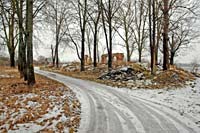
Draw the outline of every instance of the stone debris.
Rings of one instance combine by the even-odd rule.
[[[132,81],[141,80],[145,78],[143,73],[141,73],[135,72],[133,68],[128,67],[124,67],[122,68],[117,70],[113,70],[107,73],[105,73],[98,78],[98,79],[105,80],[120,81],[130,81],[128,82]]]
[[[148,80],[145,75],[145,74],[130,67],[123,67],[116,70],[113,70],[109,72],[103,74],[99,77],[98,78],[98,79],[106,81],[108,80],[114,82],[115,82],[115,85],[116,83],[118,87],[125,87],[132,88],[139,87],[137,88],[143,87],[149,85],[153,84],[152,83],[151,80]]]

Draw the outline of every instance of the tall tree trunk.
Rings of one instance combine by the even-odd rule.
[[[15,67],[15,51],[14,36],[14,32],[15,20],[14,22],[15,18],[15,8],[14,1],[11,1],[11,3],[12,11],[10,15],[11,15],[9,19],[9,36],[8,45],[7,43],[8,47],[10,56],[10,65],[11,67]]]
[[[130,60],[130,52],[129,43],[128,39],[129,41],[128,36],[128,30],[126,26],[126,21],[124,21],[125,25],[124,23],[125,27],[124,26],[125,31],[125,42],[127,55],[127,62],[130,62],[131,58]]]
[[[88,47],[88,51],[89,55],[88,54],[89,61],[91,58],[91,54],[92,56],[91,51],[91,47],[90,36],[90,32],[92,31],[88,30],[86,31],[87,35],[87,41],[88,45],[87,43]]]
[[[22,67],[23,71],[24,81],[27,81],[28,80],[28,76],[27,73],[28,75],[27,70],[27,59],[26,54],[27,56],[26,51],[26,44],[27,43],[23,42],[22,53]]]
[[[21,26],[22,26],[20,22],[19,23],[19,39],[18,54],[18,69],[20,73],[20,78],[24,78],[26,76],[24,76],[26,72],[24,73],[23,69],[24,71],[24,65],[23,65],[25,61],[26,63],[26,60],[23,60],[23,53],[24,53],[23,49],[24,45],[23,36],[23,30]]]
[[[17,11],[18,20],[19,34],[19,39],[18,54],[18,69],[20,73],[20,77],[23,78],[24,78],[25,82],[27,79],[27,71],[26,67],[27,69],[26,64],[26,45],[24,41],[24,35],[23,20],[23,5],[24,1],[22,0],[15,0],[15,4]]]
[[[101,3],[100,2],[102,1],[98,0],[97,0],[98,8],[98,13],[97,18],[94,22],[94,28],[95,26],[94,33],[94,42],[93,57],[93,65],[95,69],[97,66],[97,57],[98,51],[97,53],[98,49],[98,35],[97,37],[98,33],[98,26],[100,18],[102,12],[101,11]]]
[[[113,29],[112,24],[112,10],[111,12],[112,9],[111,4],[111,0],[109,0],[108,18],[109,30],[109,43],[108,58],[108,70],[111,70],[112,68],[112,27]]]
[[[104,33],[106,41],[106,44],[108,55],[109,53],[110,48],[109,50],[109,44],[108,35],[106,27],[106,23],[104,11],[104,6],[102,0],[101,1],[101,9],[102,21]],[[100,59],[100,56],[99,57]]]
[[[52,64],[54,68],[55,65],[55,58],[53,45],[51,45],[51,52]]]
[[[26,0],[26,38],[27,54],[27,77],[28,85],[34,85],[35,83],[34,67],[33,66],[33,40],[32,42],[33,34],[33,0]]]
[[[156,67],[155,64],[156,58],[155,54],[156,54],[155,48],[156,42],[156,23],[155,8],[155,1],[153,0],[152,4],[151,1],[152,0],[150,0],[149,9],[149,18],[150,16],[149,20],[149,24],[150,22],[149,27],[151,33],[152,31],[152,34],[149,34],[152,35],[152,39],[151,36],[150,36],[150,40],[151,44],[150,42],[151,54],[151,74],[154,75],[156,71]],[[151,8],[153,11],[153,18],[152,20],[151,13]],[[151,27],[151,22],[153,19],[153,30]],[[151,7],[152,5],[152,9]]]
[[[82,38],[81,43],[81,71],[85,71],[85,32],[87,20],[87,0],[85,0],[84,3],[84,9],[83,20],[83,24],[81,30],[81,35],[82,37],[81,40]]]
[[[15,67],[15,53],[14,38],[14,25],[10,25],[9,32],[9,40],[8,44],[9,42],[8,46],[10,58],[10,67]]]
[[[10,61],[10,67],[15,67],[15,51],[16,50],[12,49],[10,51],[9,49]]]
[[[157,36],[155,48],[155,63],[157,66],[158,62],[158,58],[159,46],[160,38],[159,35],[160,37],[159,33],[160,34],[157,29]]]
[[[170,61],[170,65],[174,65],[174,61],[175,53],[171,51]]]
[[[54,64],[56,64],[57,69],[59,66],[59,62],[58,49],[58,43],[56,43],[55,54],[54,60]]]
[[[169,25],[169,0],[163,0],[164,4],[163,15],[164,13],[163,24],[163,70],[168,70],[169,68],[169,52],[168,43],[169,37],[168,39]]]
[[[98,30],[96,25],[95,26],[94,40],[94,47],[93,51],[94,49],[93,54],[93,64],[94,68],[97,67],[97,34]]]
[[[139,57],[138,62],[140,62],[141,64],[142,60],[142,48],[139,48],[138,51],[138,57],[139,55],[138,59]]]
[[[85,70],[84,65],[85,67],[85,30],[82,30],[82,34],[81,47],[81,71],[84,71]]]
[[[130,51],[128,41],[126,41],[126,45],[127,57],[127,62],[130,62],[131,58],[130,60],[131,55],[130,57]]]
[[[55,13],[56,17],[55,15],[56,19],[56,41],[55,52],[54,63],[53,61],[54,65],[56,64],[57,69],[59,66],[59,62],[58,51],[59,47],[58,49],[59,45],[59,34],[60,26],[58,24],[58,4],[57,0],[56,1],[56,8]]]

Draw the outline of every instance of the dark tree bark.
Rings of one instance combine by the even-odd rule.
[[[52,63],[53,67],[55,64],[55,58],[53,45],[51,45],[51,51]]]
[[[24,78],[25,82],[27,80],[27,76],[26,61],[26,45],[24,41],[24,36],[25,32],[24,34],[23,19],[23,5],[24,1],[22,0],[15,0],[16,11],[18,19],[16,20],[18,20],[19,36],[18,54],[18,69],[20,73],[20,77],[23,78]]]
[[[34,85],[35,83],[34,67],[33,66],[33,40],[32,42],[33,34],[33,0],[26,0],[26,32],[25,36],[26,38],[27,54],[27,77],[28,85]]]
[[[164,4],[163,13],[164,17],[163,18],[163,70],[168,70],[169,68],[169,52],[168,43],[169,39],[168,35],[169,29],[169,0],[163,0]]]
[[[81,46],[81,71],[84,71],[85,70],[84,65],[85,67],[85,29],[82,29],[81,31],[82,35]]]
[[[10,67],[15,67],[15,51],[13,50],[10,51],[9,49],[10,53],[9,51],[10,59]]]
[[[15,67],[15,51],[14,36],[14,29],[15,23],[14,18],[15,20],[14,16],[15,18],[15,8],[13,0],[11,3],[12,8],[12,12],[9,20],[9,40],[8,44],[9,42],[8,46],[10,57],[10,65],[11,67]]]
[[[57,68],[59,67],[59,54],[58,56],[59,50],[58,52],[59,46],[59,40],[60,28],[60,24],[57,23],[59,23],[58,20],[58,5],[57,0],[56,1],[56,7],[54,8],[56,8],[55,12],[56,22],[56,41],[55,50],[55,54],[54,57],[55,55],[53,62],[53,66],[55,66],[55,63]]]
[[[56,44],[55,51],[55,56],[53,62],[55,67],[55,63],[57,68],[59,67],[59,57],[58,52],[59,54],[58,50],[58,46],[60,45]]]
[[[127,55],[127,62],[130,62],[131,58],[130,50],[129,43],[128,39],[129,41],[128,37],[129,39],[128,32],[125,32],[125,39],[126,37],[125,42]],[[125,31],[128,31],[126,25],[125,26]]]
[[[174,61],[175,53],[171,51],[170,60],[170,65],[174,65]]]
[[[112,68],[112,11],[111,4],[111,0],[109,0],[108,13],[108,17],[109,31],[109,43],[108,58],[108,69],[111,70]]]
[[[151,74],[154,75],[156,70],[156,64],[155,66],[156,60],[156,50],[155,52],[156,48],[156,21],[155,6],[155,2],[154,0],[152,1],[150,0],[149,3],[149,21],[150,37],[150,42],[151,58]],[[151,10],[152,8],[152,14],[153,18],[152,20],[151,14]],[[153,26],[153,29],[150,27]],[[152,22],[153,20],[153,24],[152,26]]]
[[[154,75],[156,71],[156,15],[155,8],[156,4],[155,6],[155,0],[153,0],[153,7],[152,5],[153,9],[153,40],[152,55],[152,61],[151,70],[151,74],[153,74]]]
[[[84,11],[83,14],[82,18],[80,14],[79,17],[80,15],[80,22],[81,36],[81,71],[85,71],[85,35],[87,20],[87,7],[88,9],[87,5],[88,7],[87,2],[87,0],[84,0],[84,5],[83,10]],[[80,0],[79,3],[79,12],[81,15],[81,9]]]
[[[93,56],[93,64],[94,68],[97,67],[97,47],[98,46],[97,42],[98,44],[97,39],[97,34],[98,30],[97,27],[99,27],[95,25],[95,29],[94,38],[94,43]]]
[[[142,50],[138,50],[138,54],[139,52],[138,57],[139,55],[138,61],[141,62],[142,62]]]
[[[103,27],[105,36],[107,49],[108,55],[108,69],[109,71],[112,70],[112,35],[113,37],[112,33],[113,29],[112,23],[114,15],[116,11],[114,11],[114,4],[113,2],[111,6],[111,0],[108,0],[108,6],[107,8],[109,9],[105,9],[105,7],[102,1],[103,0],[101,0],[101,4],[102,18]],[[106,21],[108,25],[108,34],[107,32],[106,25]],[[108,19],[106,20],[105,21],[105,16]]]
[[[97,38],[98,32],[98,27],[101,14],[101,13],[100,9],[101,11],[100,6],[100,0],[97,1],[98,9],[98,14],[96,20],[94,20],[94,42],[93,57],[93,64],[94,68],[97,67],[97,54],[98,40],[98,36]]]

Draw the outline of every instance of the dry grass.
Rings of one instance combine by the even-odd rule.
[[[184,86],[186,81],[191,81],[195,80],[195,79],[194,75],[187,71],[180,68],[176,68],[172,69],[169,70],[165,71],[164,71],[153,77],[153,82],[156,83],[156,84],[151,87],[156,88],[160,88],[171,87],[175,87],[175,88]]]

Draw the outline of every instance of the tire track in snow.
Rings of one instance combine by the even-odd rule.
[[[168,109],[169,112],[166,112],[166,110],[162,110],[157,107],[158,105],[157,106],[152,103],[147,104],[146,102],[139,100],[135,98],[131,98],[127,95],[123,96],[123,95],[124,94],[120,94],[120,96],[117,96],[121,99],[123,97],[125,97],[122,100],[126,98],[127,99],[129,99],[129,102],[128,100],[126,101],[127,103],[130,102],[129,104],[137,104],[143,108],[140,109],[144,111],[143,112],[148,110],[149,112],[150,108],[154,110],[154,114],[156,113],[157,119],[158,117],[159,119],[158,114],[162,114],[162,115],[166,121],[168,120],[173,123],[174,126],[175,126],[177,130],[174,129],[172,128],[174,127],[171,127],[168,129],[166,130],[169,130],[171,132],[177,132],[177,131],[178,130],[178,132],[188,133],[194,133],[196,128],[194,127],[193,129],[187,126],[187,124],[183,122],[182,122],[183,120],[184,119],[179,117],[178,119],[174,114],[174,113],[178,113],[172,110]],[[116,95],[119,95],[113,90],[112,89],[112,93]],[[199,131],[197,128],[196,132],[198,133]],[[186,119],[188,120],[185,121],[190,121],[186,118],[183,118],[185,119]],[[164,124],[165,123],[161,124],[164,125]],[[170,125],[168,124],[167,124],[168,126]],[[153,115],[153,112],[151,112],[152,113]],[[164,132],[166,131],[161,131]],[[147,107],[148,105],[148,109]],[[152,107],[153,105],[153,109]]]

